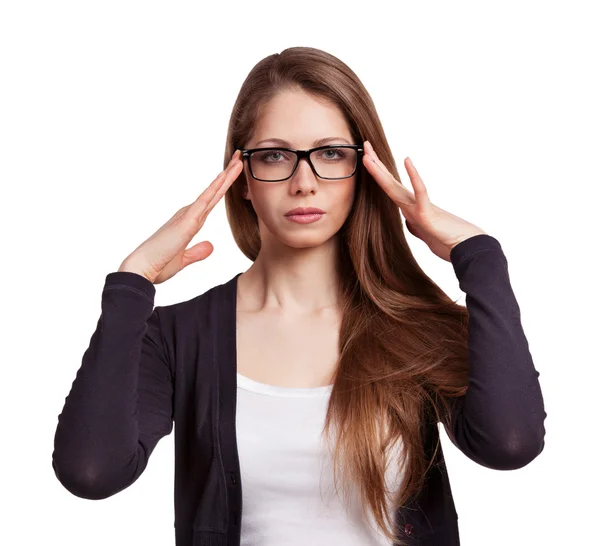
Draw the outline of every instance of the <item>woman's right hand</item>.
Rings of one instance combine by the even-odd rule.
[[[129,271],[142,275],[154,284],[159,284],[169,279],[188,265],[203,260],[211,254],[214,249],[213,245],[208,241],[203,241],[186,250],[186,247],[202,227],[208,215],[226,192],[239,175],[243,167],[243,162],[240,158],[241,152],[237,149],[227,166],[193,203],[178,210],[172,218],[157,231],[134,250],[123,262],[118,271]]]

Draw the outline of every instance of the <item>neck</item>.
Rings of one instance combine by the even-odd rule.
[[[338,305],[339,262],[338,240],[336,236],[319,246],[307,248],[295,248],[281,244],[276,247],[263,244],[255,261],[249,269],[239,277],[238,284],[241,288],[245,308],[254,311],[266,310],[286,313],[309,314],[328,309],[336,309]]]

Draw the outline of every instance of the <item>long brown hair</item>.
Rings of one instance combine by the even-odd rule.
[[[427,427],[442,422],[449,426],[449,399],[465,395],[468,383],[468,310],[447,296],[421,269],[406,242],[400,211],[360,163],[353,208],[339,233],[341,266],[340,299],[342,318],[339,345],[340,355],[325,421],[324,433],[336,428],[334,453],[334,482],[338,491],[340,475],[346,499],[350,484],[357,485],[364,510],[368,505],[378,527],[394,544],[402,544],[386,504],[389,498],[399,510],[422,487],[432,459],[426,460],[423,442]],[[224,168],[235,149],[244,147],[251,137],[263,106],[279,92],[298,89],[337,105],[346,119],[355,143],[371,142],[389,171],[399,180],[397,168],[371,97],[355,73],[336,57],[318,49],[307,47],[292,47],[266,57],[255,65],[241,87],[230,118],[224,161]],[[235,241],[245,256],[254,261],[259,253],[261,242],[256,214],[250,202],[242,197],[245,178],[243,171],[225,195],[226,213]],[[404,470],[401,488],[393,494],[386,489],[385,474],[389,462]],[[389,450],[400,437],[403,445],[404,460],[389,461]]]

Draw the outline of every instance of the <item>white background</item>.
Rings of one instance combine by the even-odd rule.
[[[229,2],[225,4],[140,1],[36,2],[5,1],[0,9],[0,160],[2,240],[2,395],[3,433],[0,472],[3,510],[0,543],[10,545],[53,543],[68,545],[173,544],[173,433],[160,441],[139,481],[117,495],[98,502],[73,497],[56,479],[51,466],[54,432],[62,407],[99,317],[105,275],[117,270],[123,259],[179,209],[196,198],[222,169],[227,124],[234,100],[247,73],[263,57],[295,45],[318,47],[338,56],[358,74],[373,97],[405,184],[411,185],[402,163],[410,155],[436,204],[477,225],[500,241],[508,261],[512,285],[521,309],[522,322],[541,383],[547,412],[545,451],[531,463],[518,471],[494,471],[475,464],[453,446],[442,429],[442,440],[458,513],[462,545],[590,544],[598,514],[597,427],[592,403],[598,386],[598,249],[597,200],[600,168],[598,55],[600,42],[593,2],[322,2]],[[250,264],[233,242],[221,200],[194,241],[211,240],[216,250],[206,261],[192,265],[158,288],[154,305],[166,305],[193,297],[247,269]],[[463,296],[452,268],[407,231],[408,240],[422,268],[453,298]]]

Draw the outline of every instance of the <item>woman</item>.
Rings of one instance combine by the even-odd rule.
[[[342,61],[316,48],[296,47],[265,58],[254,67],[241,88],[230,121],[225,154],[225,169],[195,202],[183,208],[125,259],[118,271],[108,274],[102,296],[102,314],[58,422],[52,464],[58,478],[69,491],[84,498],[107,498],[132,484],[142,473],[157,442],[175,427],[175,532],[177,545],[282,544],[459,544],[457,517],[438,433],[440,421],[457,448],[480,465],[501,470],[521,468],[543,451],[546,412],[500,243],[478,227],[434,205],[411,160],[405,161],[413,192],[402,184],[371,97],[357,77]],[[188,265],[207,258],[214,248],[207,240],[185,249],[223,195],[234,239],[253,265],[245,272],[191,300],[153,309],[155,287]],[[466,299],[466,308],[451,300],[417,265],[404,236],[401,213],[411,233],[425,242],[434,254],[452,264]]]

